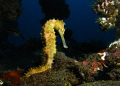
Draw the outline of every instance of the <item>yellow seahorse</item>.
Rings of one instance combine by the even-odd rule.
[[[34,68],[29,69],[29,70],[26,74],[27,77],[31,76],[33,74],[40,73],[45,71],[50,68],[51,68],[54,58],[53,58],[56,53],[56,42],[55,38],[56,38],[54,29],[56,29],[59,33],[61,37],[63,43],[63,47],[65,48],[69,48],[68,47],[65,42],[64,35],[65,30],[64,27],[65,23],[61,20],[59,20],[51,19],[47,21],[43,27],[43,38],[45,42],[45,46],[43,50],[45,52],[43,53],[47,55],[47,60],[45,65],[40,67]]]

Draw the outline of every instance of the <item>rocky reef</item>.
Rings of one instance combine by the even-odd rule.
[[[111,84],[110,86],[112,86],[112,84],[113,83],[119,84],[119,81],[118,83],[115,81],[120,79],[119,73],[120,74],[119,64],[120,57],[119,59],[120,54],[118,53],[120,53],[118,41],[114,41],[116,42],[111,43],[111,45],[107,48],[97,53],[96,53],[86,56],[85,57],[84,61],[78,61],[69,57],[66,56],[65,53],[61,52],[57,52],[57,53],[54,58],[54,63],[52,64],[52,68],[45,72],[38,74],[33,75],[29,77],[29,79],[25,77],[21,79],[21,85],[19,86],[25,85],[23,86],[42,85],[51,85],[49,86],[59,85],[57,86],[64,85],[71,86],[78,85],[82,84],[86,82],[93,82],[94,80],[94,84],[97,83],[101,84],[100,83],[95,81],[103,80],[105,80],[101,82],[106,82],[104,81],[109,80],[108,83]],[[110,81],[111,80],[113,81]]]
[[[21,35],[18,28],[18,21],[17,21],[19,17],[22,13],[21,2],[21,0],[0,0],[0,42],[5,41],[7,41],[8,35],[9,34],[16,36],[21,36]]]
[[[3,82],[3,86],[7,86],[5,85],[12,86],[24,86],[43,85],[43,86],[47,85],[51,86],[58,85],[58,86],[65,85],[73,86],[78,85],[76,86],[83,85],[93,85],[93,86],[97,84],[102,85],[102,84],[106,86],[106,84],[110,86],[112,86],[112,84],[116,84],[117,86],[119,84],[120,76],[119,77],[120,71],[119,67],[120,65],[120,49],[119,40],[111,43],[108,48],[107,48],[96,53],[91,54],[87,54],[82,57],[76,57],[78,58],[82,58],[82,61],[77,60],[73,58],[71,58],[65,55],[65,53],[61,52],[57,52],[55,56],[54,55],[54,60],[51,68],[44,72],[34,74],[28,77],[25,76],[25,73],[28,71],[29,67],[35,68],[39,66],[42,66],[47,63],[46,62],[47,58],[43,57],[42,48],[42,41],[39,39],[35,38],[31,38],[29,41],[29,43],[27,43],[21,46],[22,47],[14,48],[13,50],[6,53],[2,55],[1,59],[1,75],[0,73],[1,82]],[[11,60],[8,59],[11,57]],[[5,61],[7,62],[9,63],[5,63]],[[2,63],[3,60],[4,63]],[[35,47],[38,46],[40,47]],[[15,69],[18,68],[17,70]],[[18,60],[19,58],[19,62]]]

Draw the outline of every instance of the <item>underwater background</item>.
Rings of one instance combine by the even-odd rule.
[[[120,0],[0,0],[0,86],[97,86],[95,85],[102,86],[119,86],[120,82],[120,22]]]
[[[83,41],[89,42],[91,40],[96,39],[94,40],[99,40],[99,39],[108,44],[115,40],[115,33],[114,29],[110,29],[106,32],[101,31],[99,28],[99,24],[95,22],[98,17],[99,16],[95,15],[93,10],[92,9],[91,5],[93,4],[94,0],[66,0],[66,4],[70,5],[69,6],[70,14],[68,18],[69,19],[64,19],[65,25],[66,23],[65,28],[72,30],[72,38],[78,42],[85,42]],[[23,13],[20,16],[18,20],[19,25],[18,28],[20,32],[26,39],[27,40],[31,37],[40,37],[39,33],[41,32],[42,28],[42,24],[40,23],[40,19],[44,18],[44,14],[40,11],[42,10],[38,0],[22,0],[22,9]],[[21,38],[22,37],[9,35],[8,41],[12,43],[13,43],[18,46],[26,42]],[[61,42],[60,36],[56,38]]]

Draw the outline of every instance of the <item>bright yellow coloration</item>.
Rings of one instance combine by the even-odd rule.
[[[53,19],[48,21],[47,21],[43,27],[43,38],[45,42],[45,46],[43,50],[45,52],[43,53],[47,55],[47,60],[45,65],[37,68],[31,68],[26,74],[27,77],[31,76],[30,75],[43,72],[50,68],[51,68],[52,64],[54,59],[53,58],[56,53],[56,43],[55,38],[56,38],[54,30],[54,28],[58,31],[61,37],[63,44],[64,48],[68,48],[65,42],[64,35],[63,37],[64,33],[65,29],[64,30],[64,25],[65,23],[61,20],[62,21]]]

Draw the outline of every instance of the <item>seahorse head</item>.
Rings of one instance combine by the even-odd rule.
[[[55,23],[55,28],[59,33],[61,37],[63,43],[63,47],[65,48],[69,48],[68,47],[66,44],[64,36],[65,29],[64,28],[65,23],[61,20],[60,22],[60,20],[56,20]],[[54,20],[53,19],[53,21],[54,21]]]

